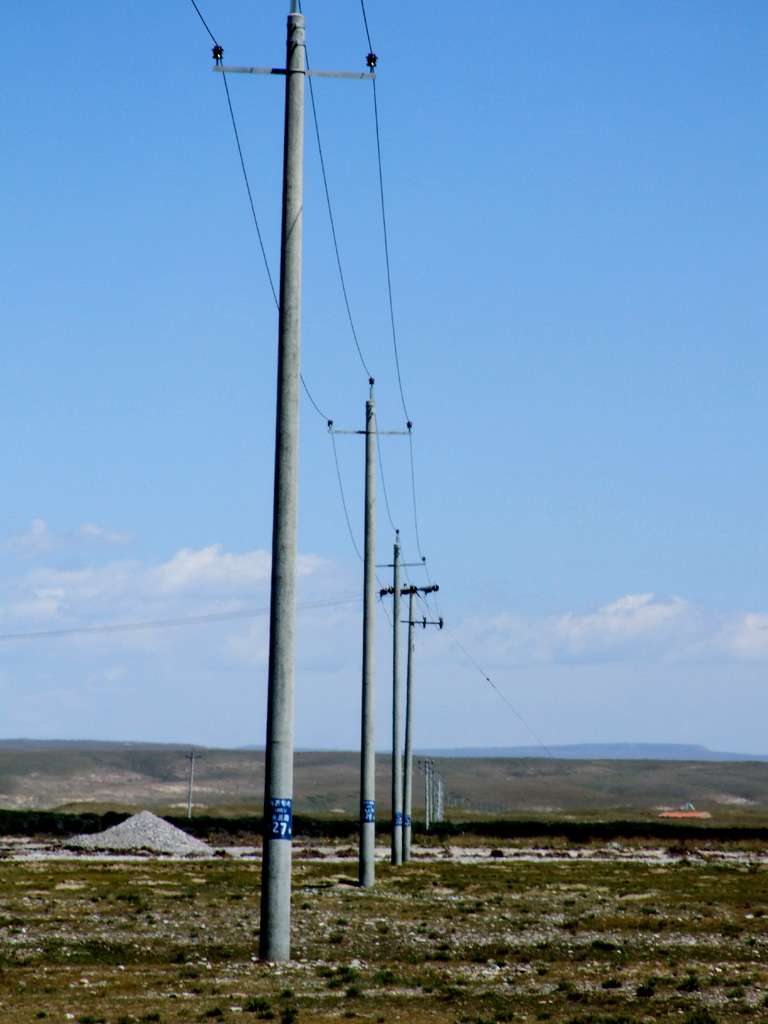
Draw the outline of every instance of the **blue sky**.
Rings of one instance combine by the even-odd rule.
[[[451,627],[547,742],[669,740],[764,752],[768,609],[765,592],[766,148],[764,125],[768,12],[760,3],[516,3],[493,8],[449,2],[430,10],[368,0],[376,52],[396,309],[406,396],[415,431],[421,539]],[[4,473],[1,633],[264,607],[270,539],[276,319],[244,193],[220,78],[210,73],[209,40],[187,1],[122,5],[9,1],[3,97],[6,143],[0,192]],[[4,643],[0,668],[6,735],[91,736],[248,744],[263,740],[265,623],[257,620],[115,637]],[[361,82],[317,81],[316,96],[344,266],[361,342],[375,377],[381,428],[402,428],[387,315],[370,86]],[[360,425],[366,393],[338,287],[313,135],[307,132],[303,366],[319,406],[341,426]],[[359,704],[359,607],[302,613],[297,740],[302,746],[355,745]],[[529,743],[528,734],[443,635],[420,636],[421,744],[429,746]],[[304,603],[358,593],[360,569],[346,534],[324,422],[306,405],[302,412],[301,546]],[[229,79],[257,208],[273,267],[277,266],[282,113],[281,80],[241,76]],[[200,5],[232,64],[281,64],[286,3],[228,1]],[[317,68],[362,68],[367,46],[357,2],[306,0],[310,59]],[[383,441],[388,488],[408,558],[415,557],[406,444]],[[360,532],[362,445],[341,437],[339,451],[355,529]],[[380,743],[387,740],[388,652],[383,618],[379,645]],[[381,507],[379,558],[388,562],[393,536]]]

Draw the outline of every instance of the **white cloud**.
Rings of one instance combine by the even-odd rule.
[[[120,545],[129,543],[132,539],[131,534],[111,531],[92,523],[86,523],[81,525],[78,532],[80,536],[87,539],[96,540],[107,544]]]
[[[762,613],[746,613],[730,620],[721,627],[718,637],[718,645],[725,651],[738,658],[749,660],[760,660],[768,658],[768,614]]]
[[[51,550],[56,544],[56,540],[45,521],[37,516],[26,530],[20,533],[12,535],[6,542],[6,547],[11,550],[27,554],[39,554]]]
[[[267,604],[271,564],[270,552],[260,550],[238,553],[225,551],[220,543],[198,549],[183,548],[166,561],[154,565],[132,560],[111,561],[103,565],[74,569],[47,567],[34,569],[15,579],[7,580],[0,590],[0,617],[17,622],[33,620],[37,628],[46,619],[51,625],[75,626],[84,623],[141,620],[228,611]],[[300,580],[311,581],[320,576],[331,582],[335,571],[332,565],[313,555],[302,555],[296,560]]]
[[[108,545],[120,545],[128,543],[132,540],[131,535],[109,530],[93,523],[86,523],[73,530],[53,531],[42,517],[35,517],[27,529],[8,538],[3,546],[9,551],[31,557],[38,556],[61,548],[77,546],[89,542],[95,542]]]
[[[498,615],[485,622],[468,620],[462,628],[462,636],[493,660],[493,664],[513,666],[581,661],[659,659],[678,661],[768,655],[768,629],[764,634],[753,619],[763,621],[763,616],[745,615],[734,620],[714,617],[679,597],[663,598],[651,593],[625,595],[591,611],[573,611],[537,618],[511,614]]]
[[[569,612],[554,621],[553,635],[559,646],[569,653],[575,654],[618,647],[639,640],[646,640],[668,632],[668,627],[682,618],[688,610],[688,603],[676,597],[661,601],[652,593],[627,595],[599,608],[595,612],[583,614]]]

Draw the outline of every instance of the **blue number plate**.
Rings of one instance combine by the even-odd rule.
[[[270,838],[284,840],[292,840],[292,799],[270,799],[271,811],[271,823]]]

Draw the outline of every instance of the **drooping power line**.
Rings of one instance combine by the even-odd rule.
[[[260,617],[269,614],[269,606],[264,608],[172,618],[131,623],[106,624],[95,626],[72,627],[39,631],[0,634],[0,641],[19,641],[47,639],[78,635],[92,635],[140,631],[239,620]],[[348,596],[337,600],[312,602],[296,605],[299,612],[340,606],[361,602],[360,596]]]
[[[279,302],[276,289],[268,260],[256,211],[249,179],[246,167],[237,124],[231,99],[226,73],[222,73],[222,78],[241,168],[249,203],[268,280],[275,306],[279,310]]]
[[[363,557],[353,531],[344,489],[338,456],[335,435],[332,429],[329,432],[331,440],[338,485],[342,504],[343,512],[347,528],[350,539],[358,558],[362,563]]]
[[[190,0],[192,6],[205,29],[215,46],[219,46],[218,41],[211,31],[206,21],[195,0]]]
[[[452,631],[444,627],[451,641],[462,654],[469,663],[485,680],[510,709],[515,716],[549,758],[553,758],[553,754],[502,690],[496,684],[479,663],[455,635]]]
[[[228,85],[226,73],[222,72],[222,76],[228,108],[244,183],[264,265],[270,289],[276,309],[279,314],[279,301],[273,275],[271,270],[255,205],[240,138],[240,134]],[[326,420],[328,418],[319,406],[307,384],[303,372],[300,377],[303,389],[312,406],[319,416]],[[220,46],[195,0],[189,0],[209,36],[216,47]]]
[[[340,284],[349,324],[358,357],[367,378],[372,376],[371,372],[363,354],[351,309],[347,287],[341,259],[340,250],[330,192],[325,159],[321,137],[314,90],[313,80],[310,76],[308,80],[315,133],[332,239]],[[309,60],[307,56],[307,66],[309,69]]]

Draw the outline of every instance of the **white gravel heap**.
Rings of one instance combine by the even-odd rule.
[[[195,855],[210,855],[211,851],[207,844],[187,834],[151,812],[144,810],[117,825],[95,834],[86,834],[73,837],[66,842],[68,846],[89,850],[97,850],[117,852],[145,850],[182,856]]]

